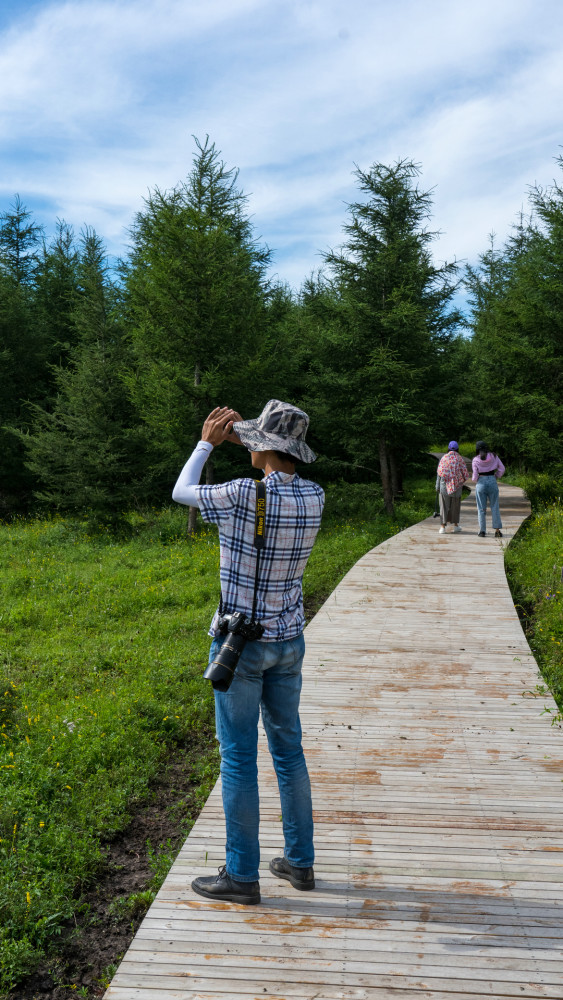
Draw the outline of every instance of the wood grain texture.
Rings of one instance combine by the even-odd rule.
[[[316,891],[301,894],[268,874],[268,859],[284,850],[277,785],[262,733],[260,743],[262,902],[258,908],[209,902],[191,892],[191,879],[207,869],[211,875],[224,861],[224,822],[217,784],[106,993],[107,1000],[254,1000],[258,998],[308,1000],[462,1000],[563,997],[563,734],[542,711],[556,706],[550,697],[537,697],[538,670],[513,606],[504,573],[503,550],[530,511],[520,489],[500,485],[504,539],[479,538],[474,497],[462,502],[462,533],[439,535],[433,518],[397,534],[367,554],[349,572],[307,628],[302,708],[305,750],[312,779],[316,827]]]

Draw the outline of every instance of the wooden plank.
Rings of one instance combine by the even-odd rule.
[[[224,860],[224,821],[218,782],[105,995],[116,1000],[300,998],[307,1000],[462,1000],[563,997],[563,934],[562,733],[551,725],[543,707],[556,708],[550,696],[533,696],[539,673],[519,623],[504,577],[502,551],[528,511],[519,490],[502,486],[504,539],[477,539],[473,500],[463,502],[463,534],[438,536],[432,518],[398,534],[364,556],[338,586],[308,628],[302,711],[305,748],[313,784],[317,851],[315,892],[296,893],[267,872],[267,858],[281,852],[283,841],[277,785],[263,736],[259,740],[261,797],[262,903],[257,908],[208,901],[192,893],[191,878],[207,869],[212,873]]]
[[[302,981],[338,984],[345,977],[350,984],[376,985],[378,979],[399,976],[407,978],[419,976],[435,980],[447,980],[453,971],[448,961],[428,961],[421,951],[418,962],[416,954],[407,953],[390,956],[350,955],[343,959],[338,958],[336,951],[327,956],[314,957],[301,951],[298,957],[294,954],[262,949],[263,955],[258,954],[259,948],[249,954],[238,955],[217,948],[215,943],[199,952],[187,953],[146,951],[137,953],[130,949],[121,969],[123,975],[141,975],[169,977],[202,976],[212,967],[215,975],[227,976],[233,979],[252,979],[259,982],[266,976],[282,981],[297,983]],[[532,956],[525,959],[481,959],[471,963],[469,956],[456,956],[456,978],[481,982],[492,978],[499,983],[520,983],[524,978],[533,980],[536,985],[554,986],[563,984],[562,961],[547,964],[539,971],[537,962]]]
[[[285,935],[280,941],[280,934],[274,931],[257,935],[251,931],[246,933],[237,927],[215,938],[215,948],[219,940],[227,954],[253,956],[269,956],[273,950],[282,954],[292,953],[298,942],[301,957],[309,956],[321,959],[328,955],[340,960],[363,961],[366,952],[372,957],[393,955],[395,959],[402,953],[411,955],[418,952],[422,943],[422,934],[391,934],[387,938],[379,932],[375,941],[373,934],[361,935],[355,932],[351,950],[348,946],[346,928],[342,928],[340,935],[320,936],[312,929],[308,935]],[[536,947],[528,947],[526,937],[512,937],[502,943],[474,945],[469,941],[450,940],[444,943],[440,934],[431,938],[425,934],[424,957],[435,962],[442,955],[442,961],[449,961],[453,944],[457,949],[464,965],[494,958],[497,962],[521,958],[524,948],[531,961],[547,967],[552,961],[561,970],[561,959],[548,948],[542,948],[539,941]],[[162,927],[158,926],[140,930],[131,946],[131,953],[138,951],[145,955],[152,951],[178,954],[200,954],[209,948],[210,930],[187,931],[179,929],[170,941],[162,937]]]
[[[306,984],[301,987],[292,985],[281,993],[264,992],[248,993],[244,984],[234,982],[229,994],[230,985],[223,980],[214,984],[213,992],[203,991],[198,988],[195,992],[190,985],[178,990],[173,990],[162,987],[157,989],[128,987],[125,989],[112,985],[105,995],[114,1000],[191,1000],[217,1000],[226,996],[239,997],[243,994],[253,1000],[262,1000],[266,995],[269,1000],[286,1000],[290,997],[294,1000],[454,1000],[474,1000],[483,994],[435,991],[419,987],[415,992],[392,986],[379,988],[351,987],[312,986],[307,990]],[[505,992],[497,1000],[511,1000],[522,995],[521,993]]]
[[[184,990],[183,996],[198,996],[201,990],[206,990],[214,997],[243,997],[249,1000],[277,994],[281,1000],[305,995],[308,1000],[316,1000],[330,992],[336,1000],[354,996],[352,992],[342,992],[347,987],[364,988],[369,998],[369,990],[393,989],[399,981],[402,988],[411,992],[410,1000],[418,1000],[417,991],[448,991],[450,1000],[458,1000],[460,994],[470,995],[471,999],[503,1000],[515,997],[525,997],[534,1000],[561,1000],[561,984],[546,984],[532,980],[525,983],[525,993],[516,984],[490,979],[477,982],[472,978],[463,979],[452,976],[454,967],[444,979],[429,976],[383,975],[376,978],[364,976],[356,977],[327,973],[320,976],[311,973],[303,983],[296,982],[290,970],[285,971],[282,979],[257,978],[246,973],[241,981],[234,979],[230,970],[223,971],[215,965],[212,976],[192,976],[183,971],[178,975],[157,976],[142,968],[135,974],[118,973],[114,980],[115,985],[129,991],[129,998],[144,997],[144,989],[161,990]],[[107,990],[108,999],[116,995]],[[265,993],[263,982],[269,982]],[[302,993],[307,986],[308,992]]]
[[[209,917],[201,912],[179,915],[160,907],[148,915],[138,933],[141,937],[146,934],[153,940],[152,931],[156,933],[158,940],[168,941],[168,935],[173,931],[173,940],[193,939],[200,931],[209,941],[209,935],[215,932],[223,937],[229,935],[243,935],[248,931],[256,941],[271,934],[277,942],[312,939],[318,942],[347,936],[353,930],[353,942],[367,940],[373,945],[375,926],[377,930],[377,941],[391,940],[399,942],[403,939],[430,944],[435,940],[447,947],[453,945],[461,947],[477,942],[489,947],[521,947],[526,941],[531,948],[540,947],[545,950],[554,947],[563,940],[563,925],[557,922],[550,926],[543,922],[530,922],[523,930],[519,916],[514,915],[512,923],[484,923],[481,918],[477,928],[474,921],[440,921],[435,913],[432,919],[399,919],[372,921],[368,924],[360,916],[357,920],[344,914],[340,919],[303,917],[288,913],[276,916],[271,927],[265,924],[261,916],[242,926],[236,910]],[[514,922],[520,921],[519,929],[515,929]]]
[[[222,959],[223,963],[235,959],[270,960],[273,953],[285,961],[288,955],[294,965],[295,940],[289,939],[279,940],[279,935],[232,934],[230,938],[215,938],[211,948],[209,934],[195,934],[186,939],[162,940],[154,931],[152,935],[138,934],[130,949],[130,961],[136,952],[143,956],[143,960],[166,963],[180,963],[187,960],[192,964],[200,964],[205,952],[205,962]],[[344,932],[341,941],[299,938],[299,953],[301,962],[311,959],[323,962],[344,963],[346,968],[360,967],[367,972],[371,964],[380,965],[391,960],[395,963],[409,963],[421,947],[420,940],[395,940],[391,943],[376,939],[355,939],[350,948]],[[507,967],[534,972],[539,962],[549,975],[563,973],[563,960],[546,949],[528,949],[524,938],[521,946],[475,947],[465,945],[459,948],[458,961],[462,968],[503,969]],[[452,947],[426,943],[423,956],[419,953],[422,965],[438,966],[449,962]]]

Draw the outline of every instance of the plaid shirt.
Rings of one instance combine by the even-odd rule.
[[[320,524],[325,494],[319,485],[295,475],[274,471],[265,477],[266,493],[266,513],[265,546],[261,549],[256,618],[265,628],[262,641],[280,641],[296,637],[302,632],[305,624],[302,589],[302,576]],[[200,485],[195,488],[201,514],[205,522],[218,525],[220,541],[220,576],[224,613],[241,612],[250,617],[252,611],[257,551],[254,546],[255,506],[255,480],[245,478],[218,485]],[[218,635],[216,611],[209,632],[212,636]]]

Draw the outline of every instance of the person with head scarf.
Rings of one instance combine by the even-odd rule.
[[[181,473],[173,492],[174,501],[198,507],[204,520],[219,527],[221,602],[209,629],[212,640],[209,661],[212,666],[227,639],[220,622],[239,614],[263,627],[261,638],[246,641],[228,690],[214,689],[217,734],[221,755],[221,783],[226,826],[226,862],[217,876],[197,877],[191,884],[196,893],[212,900],[224,900],[246,905],[260,902],[259,864],[260,858],[257,759],[258,721],[261,714],[278,780],[285,845],[284,856],[271,859],[270,872],[300,890],[314,890],[313,818],[310,782],[302,747],[299,708],[304,644],[303,572],[320,525],[325,495],[320,486],[296,474],[295,462],[311,463],[317,457],[304,440],[309,422],[307,414],[290,404],[270,399],[257,419],[243,420],[233,409],[215,408],[203,425],[202,438]],[[264,471],[265,501],[265,528],[258,571],[254,546],[260,510],[255,478],[240,478],[218,485],[197,485],[210,452],[226,440],[247,447],[253,469]]]
[[[491,508],[492,526],[495,531],[495,537],[502,537],[502,523],[499,506],[499,492],[498,481],[505,472],[505,468],[499,457],[490,450],[486,442],[479,440],[476,444],[476,454],[472,462],[472,481],[476,484],[475,491],[479,524],[479,537],[486,537],[486,515],[487,501]]]
[[[451,440],[448,446],[448,452],[441,457],[437,470],[436,489],[439,493],[441,524],[438,532],[444,535],[448,521],[453,524],[453,532],[458,534],[462,530],[459,524],[461,499],[464,482],[470,477],[465,463],[458,452],[459,447],[457,441]]]

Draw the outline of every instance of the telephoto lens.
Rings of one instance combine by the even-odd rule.
[[[211,681],[214,689],[223,692],[227,691],[232,681],[238,662],[246,641],[260,639],[264,633],[264,627],[258,622],[246,618],[243,613],[238,612],[223,616],[219,619],[218,626],[220,633],[227,636],[217,655],[204,671],[204,678]]]
[[[204,672],[204,678],[211,680],[213,688],[221,692],[227,691],[230,687],[239,658],[247,640],[243,634],[229,631],[217,655]]]

